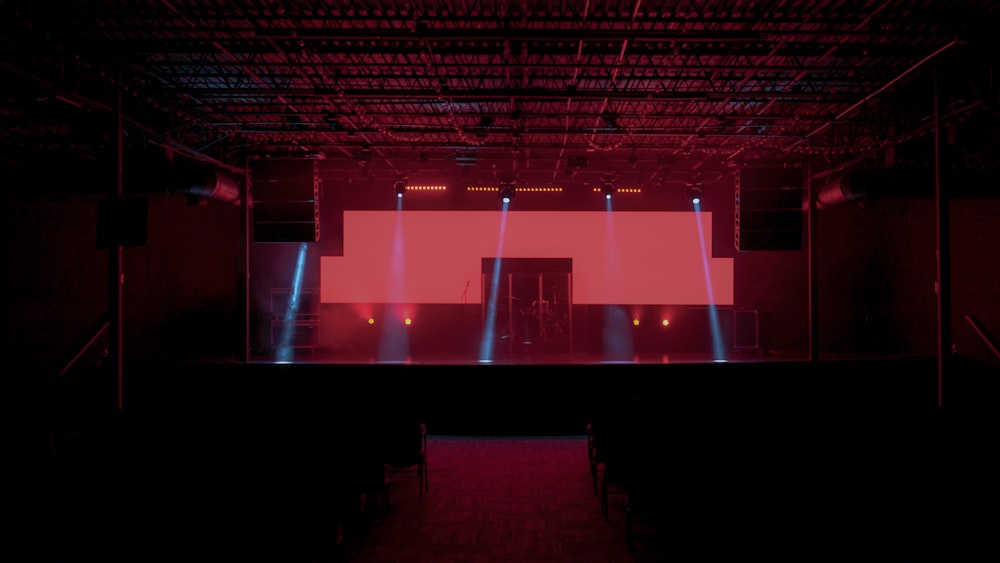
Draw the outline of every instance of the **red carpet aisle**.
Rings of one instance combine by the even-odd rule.
[[[367,534],[353,563],[538,562],[611,563],[635,561],[625,544],[623,512],[613,511],[610,523],[601,516],[598,498],[594,497],[588,463],[585,437],[480,438],[431,436],[428,440],[429,494],[419,497],[415,473],[393,476],[390,511],[367,530]]]

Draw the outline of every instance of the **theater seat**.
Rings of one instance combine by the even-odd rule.
[[[399,474],[416,473],[418,481],[418,493],[421,497],[427,492],[429,484],[427,457],[427,431],[425,423],[402,423],[391,429],[384,437],[384,463],[387,475],[386,484],[383,494],[383,506],[389,508],[389,489],[392,482],[392,477]]]

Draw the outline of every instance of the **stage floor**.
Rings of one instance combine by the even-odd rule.
[[[764,353],[756,350],[734,351],[717,356],[708,353],[684,352],[665,354],[640,353],[627,356],[611,357],[598,353],[582,352],[507,354],[498,354],[487,361],[473,355],[414,355],[403,358],[381,358],[361,354],[316,352],[307,350],[297,350],[280,358],[272,356],[254,357],[252,363],[311,363],[365,365],[370,364],[435,365],[562,365],[649,364],[697,364],[743,362],[801,361],[807,359],[804,354],[786,354]]]

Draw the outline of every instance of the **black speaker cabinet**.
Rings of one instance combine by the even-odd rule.
[[[800,167],[771,166],[743,167],[737,171],[735,191],[735,244],[738,251],[762,251],[773,250],[780,251],[801,250],[803,234],[803,193],[804,173]]]
[[[734,330],[733,339],[733,344],[736,349],[750,350],[757,349],[759,345],[758,332],[758,314],[756,310],[733,310],[733,326]]]
[[[260,243],[305,242],[317,242],[320,236],[318,175],[315,160],[299,159],[273,160],[257,160],[251,168],[251,179],[252,209],[254,241]]]

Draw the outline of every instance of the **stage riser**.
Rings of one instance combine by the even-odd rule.
[[[126,386],[126,402],[138,416],[181,420],[193,416],[240,420],[286,418],[308,424],[311,415],[337,421],[407,412],[424,420],[433,435],[580,435],[595,417],[636,408],[670,408],[693,413],[720,426],[757,421],[801,421],[808,426],[815,417],[856,417],[864,413],[887,414],[899,411],[934,412],[936,403],[936,373],[934,363],[924,359],[878,363],[862,361],[707,364],[637,364],[580,366],[450,365],[220,364],[150,364],[132,371]],[[637,406],[636,401],[650,401],[650,407]]]

